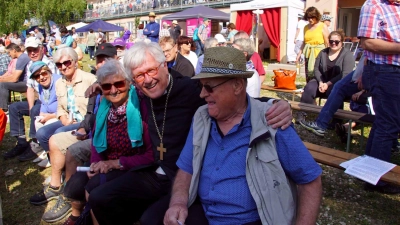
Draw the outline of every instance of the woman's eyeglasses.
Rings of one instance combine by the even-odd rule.
[[[69,67],[72,63],[72,60],[67,60],[61,63],[62,62],[59,62],[55,63],[56,67],[60,69],[61,69],[63,64],[65,67]]]
[[[154,68],[152,68],[143,73],[141,73],[134,75],[134,80],[138,83],[142,82],[145,78],[145,74],[147,74],[147,75],[152,77],[156,75],[157,75],[159,68],[163,63],[160,63],[160,65]]]
[[[48,71],[44,71],[42,72],[41,72],[32,76],[32,79],[37,80],[41,77],[39,76],[44,76],[42,77],[50,75],[49,74],[49,72]]]
[[[337,40],[329,40],[329,42],[331,45],[335,43],[335,45],[337,45],[341,42]]]
[[[123,80],[122,81],[118,81],[113,83],[106,83],[100,84],[101,87],[103,91],[107,91],[111,90],[112,86],[113,86],[118,89],[121,88],[125,87],[125,82],[127,81]]]
[[[209,93],[213,93],[213,89],[235,78],[231,78],[231,79],[226,80],[222,82],[221,83],[211,87],[211,86],[207,84],[203,84],[199,82],[199,86],[202,88],[203,88]]]

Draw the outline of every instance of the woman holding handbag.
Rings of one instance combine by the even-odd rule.
[[[314,76],[306,85],[303,92],[300,102],[311,104],[315,104],[315,98],[320,97],[327,98],[332,90],[334,84],[345,76],[352,72],[355,66],[355,61],[352,52],[345,48],[343,48],[344,33],[341,31],[334,31],[329,34],[329,47],[322,50],[318,55],[315,62],[314,71]],[[301,112],[299,117],[298,115],[298,120],[302,120],[305,114]]]

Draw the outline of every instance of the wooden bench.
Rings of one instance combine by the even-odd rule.
[[[294,101],[294,98],[296,94],[301,94],[303,91],[303,89],[290,90],[286,89],[279,89],[272,87],[274,86],[264,85],[265,84],[261,85],[261,89],[265,90],[278,92],[291,93],[292,95],[292,101]]]
[[[335,118],[349,120],[348,136],[347,139],[346,151],[349,152],[350,148],[351,132],[351,125],[353,122],[357,122],[362,124],[361,135],[363,138],[364,131],[364,125],[367,124],[371,124],[375,121],[375,116],[370,114],[361,113],[357,112],[339,109],[335,112],[334,116]],[[292,109],[313,113],[319,114],[322,108],[321,106],[310,104],[292,101],[288,101],[291,105]],[[360,140],[360,146],[362,147],[363,143],[363,139],[362,137]]]
[[[340,164],[351,159],[358,157],[358,155],[329,148],[321,146],[306,142],[303,142],[309,151],[316,161],[322,164],[337,168],[344,170],[345,168],[341,167]],[[394,184],[400,186],[400,166],[395,166],[392,170],[382,176],[381,179],[383,181]]]

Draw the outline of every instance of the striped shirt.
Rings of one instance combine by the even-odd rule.
[[[392,3],[387,0],[367,0],[364,4],[362,8],[360,13],[360,17],[358,29],[358,37],[362,37],[376,39],[380,39],[385,41],[390,42],[400,43],[400,4]],[[384,55],[365,51],[367,58],[371,61],[377,64],[386,64],[400,66],[400,54]]]

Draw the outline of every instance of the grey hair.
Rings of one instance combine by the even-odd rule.
[[[58,48],[53,57],[53,61],[58,63],[62,56],[69,56],[74,62],[78,62],[78,56],[74,49],[70,47],[65,47],[61,48]]]
[[[245,32],[244,31],[240,31],[236,33],[233,38],[235,40],[242,38],[244,38],[249,39],[249,35]]]
[[[204,43],[204,48],[207,49],[212,47],[216,47],[218,43],[218,40],[216,38],[212,37],[208,38],[207,38]]]
[[[240,50],[241,50],[248,53],[248,55],[252,55],[254,53],[254,49],[252,43],[253,42],[249,39],[242,38],[238,39],[235,39],[233,43],[234,44],[238,46],[239,46]]]
[[[107,61],[96,71],[97,80],[100,84],[106,77],[110,76],[121,75],[126,81],[131,82],[132,80],[132,78],[128,75],[124,69],[123,65],[117,60],[112,58],[108,58],[104,60]]]
[[[123,61],[123,63],[125,67],[126,72],[129,76],[133,77],[132,70],[138,67],[144,63],[147,59],[146,57],[146,53],[153,57],[156,62],[161,63],[165,62],[166,59],[164,54],[160,46],[156,43],[152,42],[148,43],[144,42],[137,42],[126,52]]]

